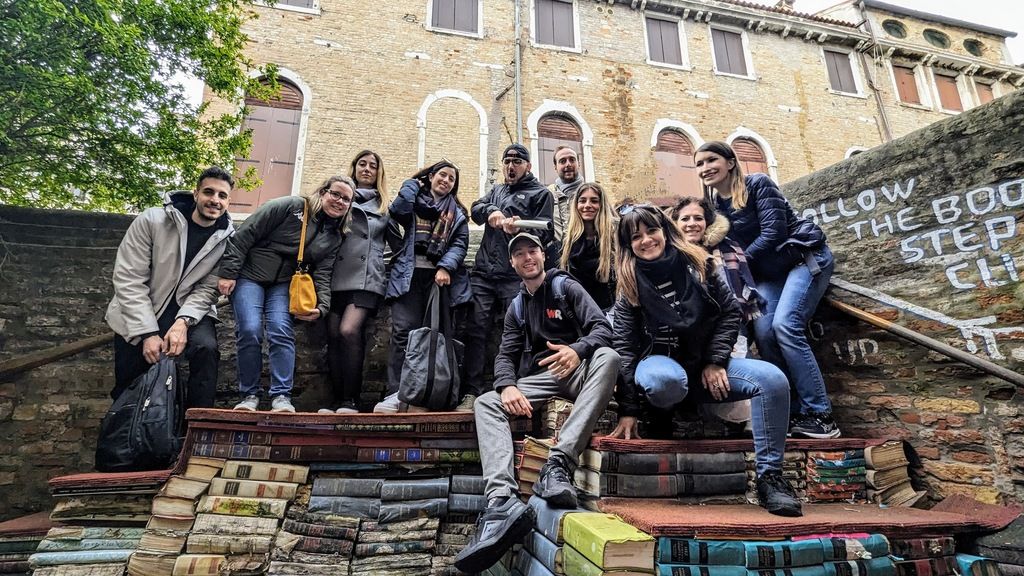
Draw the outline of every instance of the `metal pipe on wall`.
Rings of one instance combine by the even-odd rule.
[[[515,13],[514,18],[515,38],[514,45],[515,49],[514,54],[514,71],[516,132],[517,142],[523,143],[522,100],[521,71],[521,20],[520,16],[521,4],[521,0],[515,0]]]
[[[878,108],[881,122],[881,135],[885,142],[890,142],[893,138],[889,122],[881,94],[876,82],[874,71],[869,68],[869,64],[863,52],[860,55],[861,65],[866,76]],[[867,14],[865,3],[861,1],[857,4],[860,11],[863,22],[872,40],[872,50],[879,50],[880,48],[876,35]]]

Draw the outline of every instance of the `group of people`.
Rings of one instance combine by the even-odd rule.
[[[271,410],[290,412],[295,350],[293,322],[328,319],[328,363],[335,405],[320,411],[358,412],[365,352],[364,325],[389,301],[392,321],[387,394],[374,411],[398,412],[401,370],[410,331],[421,326],[432,285],[446,289],[451,306],[464,309],[467,320],[459,331],[466,344],[458,409],[475,412],[488,503],[477,534],[458,559],[459,568],[473,573],[488,566],[532,527],[532,510],[516,498],[510,418],[527,416],[556,394],[575,403],[533,491],[555,506],[576,506],[572,474],[600,415],[615,396],[620,419],[611,436],[670,438],[674,413],[683,405],[749,401],[760,504],[775,515],[801,515],[801,505],[781,473],[786,434],[829,439],[840,435],[805,328],[829,282],[834,262],[820,227],[796,215],[774,182],[764,174],[744,175],[734,152],[725,142],[707,142],[695,152],[696,170],[706,192],[703,198],[683,198],[668,209],[630,202],[615,209],[601,184],[583,181],[576,151],[562,146],[553,153],[558,180],[546,189],[533,174],[529,151],[519,143],[507,146],[501,157],[503,181],[466,209],[458,199],[459,168],[445,159],[426,167],[404,182],[391,201],[380,155],[363,150],[352,160],[350,174],[328,178],[308,196],[290,196],[266,202],[234,230],[226,210],[234,180],[219,167],[203,171],[193,192],[171,194],[163,207],[146,210],[133,222],[119,250],[114,275],[115,294],[106,316],[115,333],[116,396],[162,354],[190,358],[189,406],[212,406],[218,356],[213,319],[218,295],[229,296],[235,314],[241,400],[235,409],[258,409],[264,334],[269,348]],[[318,308],[306,315],[289,314],[289,281],[298,268],[312,272]],[[500,346],[493,362],[493,385],[485,385],[487,346],[495,313],[505,314]],[[485,228],[471,273],[466,265],[470,220]],[[761,359],[739,357],[733,350],[741,332],[750,334]]]

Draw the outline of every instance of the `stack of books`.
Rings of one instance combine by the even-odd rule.
[[[440,520],[436,517],[417,517],[393,522],[365,521],[361,524],[351,568],[350,575],[377,576],[399,576],[430,573],[432,563],[432,553],[437,543]]]
[[[572,410],[573,405],[571,401],[559,397],[555,397],[546,401],[541,411],[540,435],[545,438],[557,438],[559,433]],[[595,426],[592,434],[606,435],[615,429],[618,418],[616,413],[610,409],[604,411]]]
[[[126,563],[133,552],[137,548],[144,529],[135,527],[118,528],[114,527],[59,526],[50,529],[34,553],[28,560],[31,567],[38,573],[42,571],[57,574],[65,574],[69,572],[85,572],[101,574],[122,574]],[[68,565],[75,567],[69,570]],[[41,570],[46,568],[53,570]]]
[[[658,576],[892,576],[894,562],[889,558],[890,546],[888,541],[881,533],[859,537],[813,537],[781,541],[707,540],[668,537],[658,538],[656,557]]]
[[[956,560],[958,568],[958,574],[961,576],[1002,576],[1000,564],[994,560],[987,558],[962,553],[956,555]]]
[[[460,573],[453,566],[455,558],[465,547],[476,532],[476,519],[486,506],[485,489],[487,483],[481,475],[452,475],[450,483],[447,515],[441,520],[437,543],[432,560],[432,568],[431,572],[432,576],[455,575]]]
[[[565,542],[562,557],[565,574],[584,576],[645,576],[654,573],[654,557],[655,541],[653,537],[624,522],[615,515],[589,512],[566,514],[563,529]]]
[[[9,575],[17,575],[28,574],[30,570],[28,558],[36,549],[52,525],[48,513],[39,513],[16,518],[0,523],[0,574]]]
[[[532,488],[534,483],[539,477],[540,471],[547,460],[554,442],[550,439],[538,439],[528,435],[524,440],[515,442],[515,472],[520,494],[527,498],[533,494]]]
[[[287,576],[296,574],[329,573],[347,573],[360,524],[360,519],[327,513],[309,512],[309,496],[304,489],[289,508],[279,531],[276,525],[266,527],[276,533],[268,575]]]
[[[955,541],[950,537],[931,538],[893,539],[892,544],[892,554],[896,560],[895,564],[897,576],[960,576],[956,560],[956,548]]]
[[[892,441],[879,445],[866,447],[864,451],[866,470],[867,497],[870,501],[889,506],[912,506],[925,495],[926,491],[915,491],[912,486],[908,471],[909,463],[907,459],[902,441]]]
[[[782,476],[790,484],[798,498],[806,499],[807,493],[807,452],[800,450],[786,450],[783,456]],[[756,462],[755,453],[751,451],[744,451],[743,456],[746,464],[747,482],[746,499],[748,503],[755,504],[759,502],[756,486]]]
[[[742,452],[704,453],[677,452],[643,453],[620,452],[590,448],[582,453],[581,464],[576,470],[574,481],[578,488],[590,498],[617,497],[650,498],[679,498],[697,503],[711,501],[721,496],[732,496],[741,501],[747,486],[746,467]]]
[[[519,554],[525,556],[517,559],[521,566],[531,565],[544,569],[539,573],[566,574],[564,563],[563,548],[565,542],[563,529],[566,517],[575,513],[587,512],[584,508],[572,509],[559,509],[550,507],[546,501],[536,496],[531,496],[528,501],[528,505],[535,510],[536,518],[535,526],[523,544],[523,549]]]
[[[866,499],[865,482],[865,461],[863,448],[834,451],[815,450],[807,452],[807,501],[812,502],[861,502]]]
[[[975,541],[973,553],[995,560],[1003,576],[1024,576],[1024,516],[1019,516],[1001,531],[983,536]]]

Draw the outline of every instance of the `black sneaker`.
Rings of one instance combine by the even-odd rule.
[[[487,507],[481,514],[477,522],[477,530],[466,547],[455,557],[454,566],[462,572],[477,573],[485,570],[497,563],[506,552],[524,539],[534,526],[536,515],[534,509],[528,506],[516,496],[502,498],[493,498],[488,501]]]
[[[768,471],[757,478],[756,483],[759,504],[769,512],[776,515],[792,517],[802,516],[802,505],[789,482],[784,479],[779,471]]]
[[[825,412],[817,413],[811,412],[797,417],[792,421],[790,432],[793,437],[799,437],[819,439],[825,439],[838,438],[841,433],[830,412]]]
[[[562,454],[552,454],[542,468],[539,475],[533,486],[533,493],[546,500],[548,504],[554,508],[576,508],[578,504],[577,493],[572,481],[574,467]]]

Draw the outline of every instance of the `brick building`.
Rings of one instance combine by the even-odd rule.
[[[258,17],[247,24],[252,59],[279,65],[283,98],[271,105],[251,101],[255,146],[250,158],[239,161],[239,167],[255,166],[265,182],[257,191],[236,194],[233,212],[246,213],[269,198],[309,190],[329,174],[344,171],[356,150],[371,147],[384,157],[391,188],[420,166],[445,156],[461,166],[461,198],[467,204],[487,189],[495,176],[499,151],[510,141],[521,140],[534,151],[534,171],[544,182],[552,181],[551,150],[567,141],[579,149],[585,178],[604,182],[615,196],[644,198],[697,191],[691,151],[705,140],[723,139],[735,144],[748,171],[764,171],[780,182],[792,180],[863,150],[1009,92],[1024,84],[1024,69],[1011,65],[1004,41],[1015,33],[899,8],[875,0],[847,1],[816,15],[795,12],[784,2],[769,7],[739,0],[427,0],[392,2],[357,0],[278,0],[274,8],[256,7]]]

